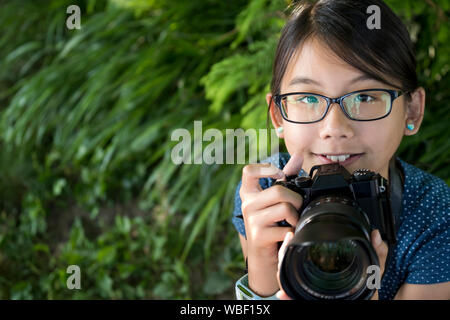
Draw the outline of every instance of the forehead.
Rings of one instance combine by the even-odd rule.
[[[299,77],[309,78],[328,87],[333,87],[339,84],[343,84],[358,76],[362,76],[364,73],[344,61],[336,55],[325,45],[313,38],[306,41],[295,51],[290,60],[282,81],[282,91],[287,90],[292,79]]]

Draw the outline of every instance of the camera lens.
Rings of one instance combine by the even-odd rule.
[[[355,243],[350,240],[343,240],[336,242],[328,242],[312,245],[307,247],[307,255],[306,259],[312,267],[316,268],[325,273],[340,273],[348,269],[355,259]]]
[[[280,281],[287,294],[293,298],[310,299],[363,299],[369,297],[374,293],[366,287],[367,275],[366,271],[368,266],[379,263],[376,254],[370,243],[370,226],[367,218],[355,205],[351,200],[336,196],[318,199],[315,205],[307,207],[301,217],[293,239],[288,247],[284,257],[280,272]]]
[[[293,271],[293,277],[298,284],[307,292],[316,298],[325,299],[339,299],[348,297],[361,290],[365,285],[365,271],[369,263],[369,259],[357,242],[350,240],[342,240],[337,242],[328,242],[301,247],[296,255],[293,262],[296,267]]]

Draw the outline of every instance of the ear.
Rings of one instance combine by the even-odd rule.
[[[411,99],[408,103],[407,101],[406,110],[405,135],[409,136],[417,133],[422,122],[424,114],[426,93],[423,87],[418,87],[415,91],[411,92]],[[406,129],[407,124],[414,124],[414,129],[412,130]]]
[[[266,94],[266,101],[270,109],[269,109],[272,122],[272,123],[276,130],[278,127],[283,126],[283,119],[280,112],[279,108],[276,106],[275,101],[271,98],[273,97],[271,93]],[[278,137],[283,139],[284,138],[284,134],[283,132],[279,133],[280,132],[276,131]]]

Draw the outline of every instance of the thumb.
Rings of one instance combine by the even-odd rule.
[[[282,260],[286,251],[288,245],[292,239],[294,234],[290,231],[285,234],[285,237],[281,246],[278,252],[278,270],[280,269]]]
[[[384,270],[388,252],[388,247],[386,243],[382,239],[379,230],[373,230],[371,234],[371,239],[372,245],[374,248],[377,254],[379,260],[380,266],[380,268],[381,276],[384,272]]]
[[[277,277],[278,285],[280,289],[276,294],[276,297],[281,300],[291,300],[291,299],[282,288],[281,282],[280,279],[280,271],[282,260],[286,251],[288,245],[292,239],[294,235],[293,232],[287,232],[284,239],[284,240],[279,250],[278,255],[278,264]]]

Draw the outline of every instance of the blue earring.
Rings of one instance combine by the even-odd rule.
[[[283,128],[281,125],[280,127],[279,127],[276,129],[278,133],[282,133],[284,129]]]
[[[414,130],[414,124],[407,124],[407,129],[411,131]]]

